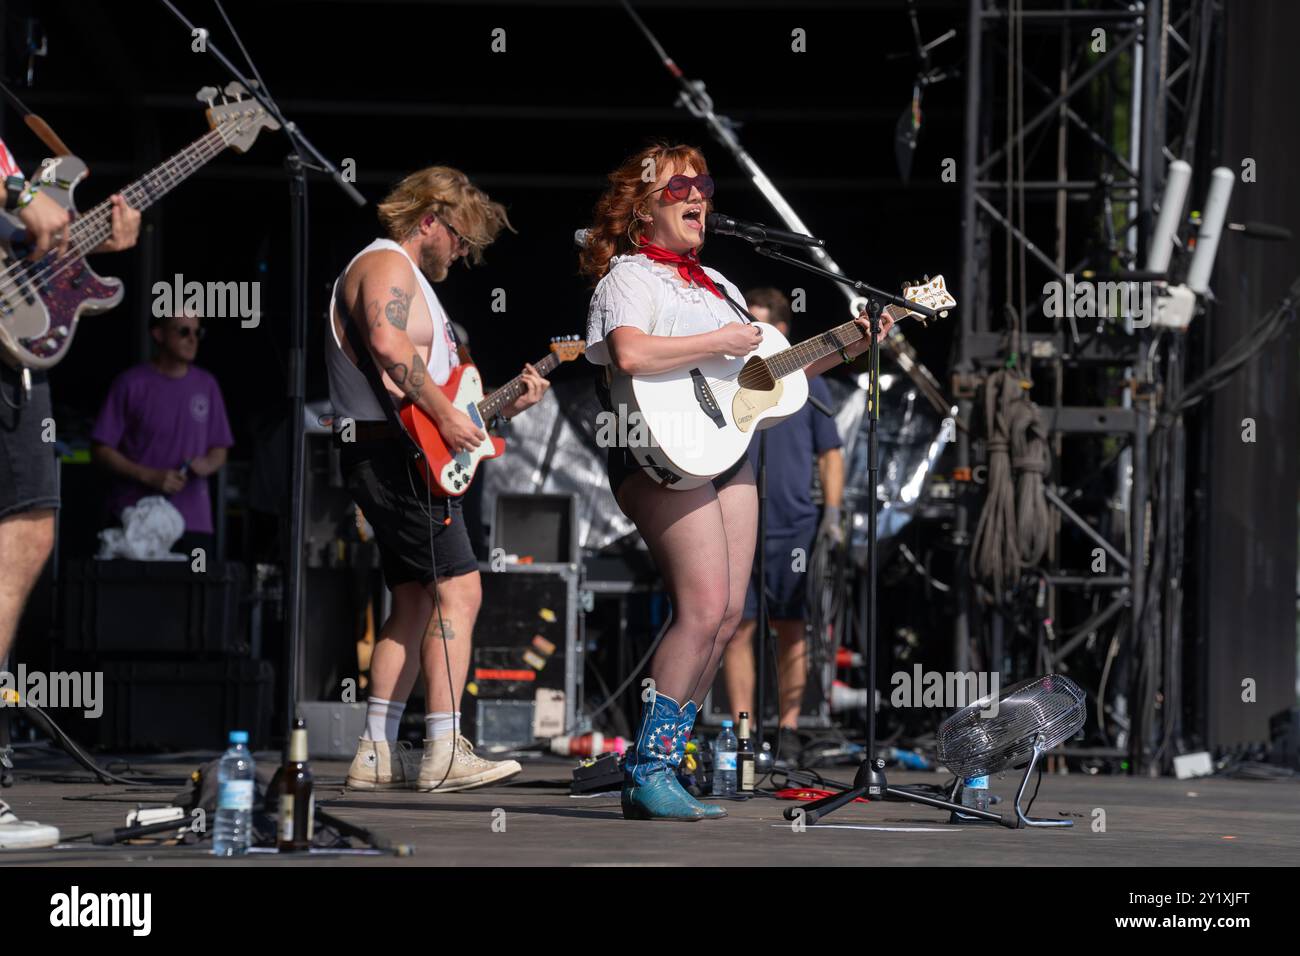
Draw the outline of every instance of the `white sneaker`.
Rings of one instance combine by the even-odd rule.
[[[20,821],[6,802],[0,801],[0,849],[29,849],[51,847],[59,842],[60,834],[56,827],[40,824],[34,821]]]
[[[476,755],[470,742],[457,732],[435,739],[425,739],[416,789],[425,792],[446,792],[470,789],[504,781],[522,772],[522,767],[516,760],[491,761]]]
[[[345,785],[352,789],[372,791],[405,790],[415,789],[415,782],[420,766],[416,755],[409,742],[399,741],[391,744],[385,741],[372,741],[360,737],[357,752],[349,769]]]

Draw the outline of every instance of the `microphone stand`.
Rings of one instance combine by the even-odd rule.
[[[877,576],[877,543],[879,458],[878,439],[879,405],[880,313],[885,304],[895,304],[928,317],[936,316],[935,310],[785,254],[768,245],[756,244],[753,251],[768,258],[787,263],[847,285],[867,302],[871,321],[869,382],[868,391],[868,471],[871,502],[868,513],[868,559],[862,587],[866,599],[859,604],[859,635],[865,635],[868,681],[866,709],[866,756],[860,765],[850,788],[806,804],[788,808],[783,813],[784,819],[812,824],[863,796],[871,800],[883,800],[888,796],[1002,824],[1015,829],[1018,822],[1004,820],[1001,815],[968,807],[924,793],[889,785],[883,772],[885,761],[876,754]]]
[[[308,293],[307,168],[327,173],[352,201],[363,208],[368,201],[281,111],[269,95],[264,84],[247,78],[216,46],[208,36],[203,46],[279,123],[294,147],[285,162],[289,183],[291,222],[291,295],[288,388],[291,444],[290,451],[291,473],[288,542],[288,570],[285,590],[286,618],[285,641],[286,719],[292,719],[297,703],[300,678],[303,619],[303,563],[305,511],[305,361]],[[193,36],[196,28],[170,0],[160,0]],[[261,77],[236,34],[235,39],[256,76]],[[232,35],[234,30],[227,17]]]

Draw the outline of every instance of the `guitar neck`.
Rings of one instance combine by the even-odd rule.
[[[489,421],[504,407],[510,404],[524,394],[526,389],[522,373],[491,393],[479,402],[477,407],[484,421]],[[545,377],[559,365],[560,361],[556,353],[549,353],[545,358],[532,364],[538,373]]]
[[[227,142],[219,127],[212,130],[120,191],[127,203],[136,210],[143,211],[160,199],[226,148]],[[71,242],[77,253],[83,255],[98,246],[111,235],[111,201],[105,200],[76,219],[72,227]]]
[[[779,379],[805,368],[823,358],[858,342],[867,336],[856,321],[850,321],[766,358],[766,365],[774,377]],[[906,308],[891,304],[884,307],[883,312],[896,320],[911,314]]]

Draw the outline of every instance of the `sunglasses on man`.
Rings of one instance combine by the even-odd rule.
[[[436,221],[442,224],[456,244],[457,251],[462,254],[468,253],[471,246],[470,242],[445,218],[436,214],[431,214],[424,220],[426,224]]]

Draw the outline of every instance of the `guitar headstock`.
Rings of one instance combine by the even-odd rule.
[[[207,116],[210,126],[220,132],[227,145],[236,152],[243,153],[251,146],[262,129],[278,130],[280,125],[255,98],[244,98],[248,91],[240,84],[232,81],[223,91],[223,102],[219,105],[214,102],[218,92],[212,87],[204,87],[196,94],[197,98],[208,103]]]
[[[948,309],[954,308],[957,303],[948,290],[943,276],[939,275],[932,278],[926,277],[924,280],[905,284],[901,293],[903,298],[935,310],[937,319],[946,317]],[[909,311],[908,315],[917,316],[922,325],[927,324],[929,317]]]
[[[562,362],[567,362],[575,360],[584,354],[586,345],[585,341],[578,335],[556,337],[551,340],[550,350]]]

